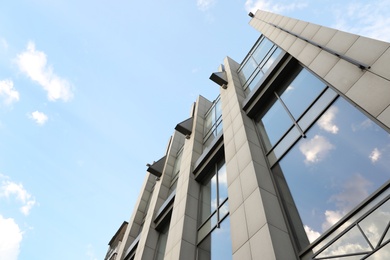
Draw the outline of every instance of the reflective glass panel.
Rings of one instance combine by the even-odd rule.
[[[293,127],[277,146],[276,146],[272,152],[273,155],[275,159],[277,159],[281,157],[286,151],[301,135],[302,134],[298,131],[297,127]],[[275,161],[270,162],[272,165],[274,162]]]
[[[389,200],[383,204],[363,220],[359,224],[359,225],[366,236],[374,248],[378,246],[381,238],[387,230],[386,229],[390,221],[390,200]]]
[[[282,105],[277,99],[273,105],[261,119],[261,124],[258,126],[263,127],[267,136],[264,136],[264,139],[267,138],[266,142],[267,150],[270,150],[271,147],[275,145],[277,141],[279,141],[282,136],[293,124],[291,119]]]
[[[390,259],[390,243],[388,243],[376,252],[365,259],[370,260],[379,260]]]
[[[241,70],[239,74],[240,75],[241,83],[244,84],[250,78],[252,74],[258,66],[254,60],[250,57],[247,61],[246,63]]]
[[[281,49],[277,48],[273,51],[273,52],[271,56],[269,57],[267,61],[262,68],[262,69],[264,72],[265,73],[269,70],[276,60],[278,56],[279,56],[282,51]]]
[[[216,104],[215,106],[215,110],[216,115],[215,117],[217,121],[221,116],[222,114],[221,102],[220,99],[218,99]]]
[[[297,208],[310,241],[314,240],[382,185],[390,179],[390,171],[388,162],[390,161],[390,141],[389,134],[340,97],[317,121],[307,133],[307,138],[300,139],[288,153],[283,157],[279,163]]]
[[[209,113],[205,118],[204,127],[204,133],[207,134],[210,130],[212,128],[213,122],[213,113]]]
[[[252,91],[257,84],[260,80],[260,79],[264,77],[264,72],[261,70],[257,70],[256,74],[255,75],[253,80],[251,80],[251,81],[248,85],[245,90],[247,94],[251,92],[249,91]]]
[[[201,194],[202,207],[201,210],[201,223],[202,223],[210,216],[213,211],[215,211],[217,205],[216,184],[216,177],[217,176],[213,175],[212,179],[205,184],[200,187],[202,187]]]
[[[215,211],[214,213],[201,227],[198,231],[198,242],[203,240],[216,225],[218,222],[218,217]]]
[[[223,163],[219,169],[218,172],[219,179],[218,177],[219,185],[219,200],[221,204],[228,196],[227,179],[226,171],[226,167],[224,163]]]
[[[367,204],[363,207],[361,208],[351,216],[338,228],[334,230],[323,239],[318,245],[313,248],[313,252],[317,252],[319,251],[331,241],[353,224],[373,208],[375,207],[385,199],[388,195],[390,191],[388,189],[383,191]]]
[[[159,235],[158,240],[156,253],[155,258],[155,260],[163,260],[165,252],[167,239],[168,238],[169,228],[169,223],[166,225],[165,225],[163,229]]]
[[[261,64],[269,52],[272,47],[273,47],[273,43],[268,40],[269,39],[263,38],[262,42],[259,45],[252,55],[252,56],[258,64]]]
[[[309,106],[319,95],[324,89],[327,86],[323,83],[310,72],[304,68],[296,77],[287,87],[280,96],[280,97],[286,105],[295,119],[296,121]]]
[[[341,256],[349,254],[363,253],[372,251],[368,243],[365,239],[360,231],[357,226],[355,226],[345,234],[338,239],[331,245],[322,252],[317,256],[318,258],[334,256]]]
[[[390,229],[388,229],[386,234],[383,240],[382,241],[381,245],[385,244],[386,243],[390,242]]]
[[[228,216],[222,222],[219,228],[214,229],[212,233],[198,246],[198,260],[207,260],[232,259],[232,247],[230,229],[230,221]]]
[[[328,88],[315,103],[304,115],[298,122],[299,126],[304,130],[306,130],[324,110],[337,96],[337,93],[332,90],[333,89]]]

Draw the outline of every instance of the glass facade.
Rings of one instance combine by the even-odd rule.
[[[264,76],[271,67],[278,57],[282,51],[275,45],[270,41],[263,36],[262,35],[258,41],[247,56],[238,70],[239,77],[244,89],[247,94],[251,92],[256,85]]]
[[[313,248],[313,259],[390,259],[390,232],[389,227],[390,215],[390,200],[382,194],[368,205],[359,211],[341,226],[320,243]]]
[[[295,73],[293,78],[286,80],[284,85],[275,90],[266,110],[262,111],[257,120],[257,125],[262,138],[276,183],[282,196],[283,205],[286,210],[290,224],[294,230],[300,249],[304,248],[326,231],[390,179],[390,141],[389,134],[329,88],[306,69],[300,68]],[[386,211],[390,215],[389,209],[386,205],[382,210]],[[354,246],[361,246],[361,242],[355,242]],[[390,220],[387,216],[387,224]]]
[[[218,97],[213,103],[211,107],[208,111],[205,116],[204,129],[204,135],[203,148],[206,149],[218,135],[222,130],[222,114],[220,97]]]
[[[229,215],[228,204],[227,179],[225,161],[223,160],[213,166],[214,167],[207,176],[206,180],[202,183],[200,192],[201,200],[198,233],[198,259],[231,259],[232,253],[231,247]]]

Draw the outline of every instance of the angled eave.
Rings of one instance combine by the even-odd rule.
[[[176,125],[175,130],[186,136],[187,136],[191,135],[192,131],[193,123],[193,119],[192,117],[183,121]]]
[[[209,79],[211,80],[220,86],[226,85],[228,84],[226,72],[224,71],[220,72],[216,72],[212,73]]]
[[[152,174],[156,176],[157,177],[161,177],[164,168],[166,157],[167,156],[164,156],[156,162],[150,165],[150,164],[147,165],[148,167],[147,171]]]

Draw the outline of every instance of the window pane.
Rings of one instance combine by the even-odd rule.
[[[217,225],[218,221],[218,217],[215,211],[214,213],[201,227],[198,231],[198,242],[203,240],[205,236],[207,236],[212,229]]]
[[[252,56],[258,64],[261,64],[263,60],[273,46],[273,43],[268,40],[269,39],[264,38],[262,42],[260,43],[258,47],[254,52]]]
[[[200,224],[204,222],[216,209],[217,202],[216,183],[216,175],[214,175],[210,181],[209,181],[200,187],[202,187],[201,193],[202,199],[201,197],[202,204],[201,213]]]
[[[336,97],[337,95],[338,94],[331,89],[329,87],[321,96],[311,108],[305,114],[302,118],[298,121],[299,125],[304,131],[309,128],[309,127],[315,120],[324,110],[328,105],[332,103],[332,102]]]
[[[267,61],[262,68],[265,74],[268,71],[276,60],[277,58],[280,54],[282,52],[280,48],[276,48],[273,52],[271,56],[269,57]]]
[[[297,128],[293,127],[277,146],[274,149],[268,156],[271,165],[273,165],[287,150],[301,135]]]
[[[273,105],[268,111],[261,119],[261,124],[258,126],[265,128],[262,132],[266,131],[266,136],[264,136],[265,141],[268,151],[274,145],[275,145],[277,141],[281,138],[292,125],[293,123],[291,119],[285,110],[280,102],[277,100]]]
[[[221,204],[228,196],[227,180],[226,169],[225,163],[222,164],[224,165],[221,165],[218,171],[219,190],[219,204]]]
[[[159,234],[157,250],[156,251],[155,259],[158,260],[163,260],[165,252],[167,239],[168,238],[169,228],[169,221],[168,224],[164,226],[164,227],[160,234]]]
[[[310,72],[304,68],[292,82],[291,82],[280,96],[283,101],[286,105],[296,120],[302,115],[302,114],[309,106],[319,95],[326,86],[324,83],[323,83]]]
[[[390,254],[390,243],[389,243],[380,249],[375,253],[367,258],[365,259],[370,260],[387,259],[389,258]]]
[[[242,69],[239,74],[241,82],[244,86],[245,83],[250,77],[254,71],[257,67],[257,65],[255,61],[251,58],[249,58],[247,62]]]
[[[256,75],[253,80],[249,83],[245,91],[246,91],[247,94],[255,88],[257,84],[260,80],[260,79],[264,77],[264,72],[261,70],[257,70]]]
[[[228,216],[226,219],[224,219],[220,226],[220,228],[216,228],[198,247],[198,260],[207,260],[232,259],[232,250],[230,228],[230,221]]]
[[[390,157],[390,141],[389,134],[375,124],[359,111],[340,97],[313,126],[307,133],[307,138],[300,140],[286,155],[279,163],[301,218],[310,240],[312,241],[335,223],[382,185],[390,179],[389,163]]]
[[[378,246],[381,239],[384,234],[387,230],[387,226],[390,220],[390,200],[389,200],[383,204],[363,220],[359,224],[362,230],[375,249]]]
[[[360,231],[357,226],[355,226],[334,242],[331,245],[318,255],[319,258],[325,257],[338,256],[342,256],[346,254],[357,254],[361,253],[370,252],[371,248],[367,241],[364,237]]]
[[[215,112],[216,116],[215,117],[217,121],[219,118],[222,114],[221,102],[220,99],[218,99],[216,104],[215,107]]]
[[[205,118],[204,133],[207,134],[210,129],[211,129],[214,122],[215,122],[214,113],[211,112],[207,114]]]

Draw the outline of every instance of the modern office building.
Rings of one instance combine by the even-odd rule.
[[[390,259],[390,181],[390,44],[364,37],[259,10],[251,16],[250,25],[260,32],[260,36],[241,64],[226,56],[218,71],[211,74],[210,79],[220,86],[220,95],[212,102],[200,96],[192,106],[189,118],[177,124],[163,157],[147,167],[146,178],[129,223],[123,224],[111,241],[106,259],[224,259],[340,259],[344,260],[367,259]]]

